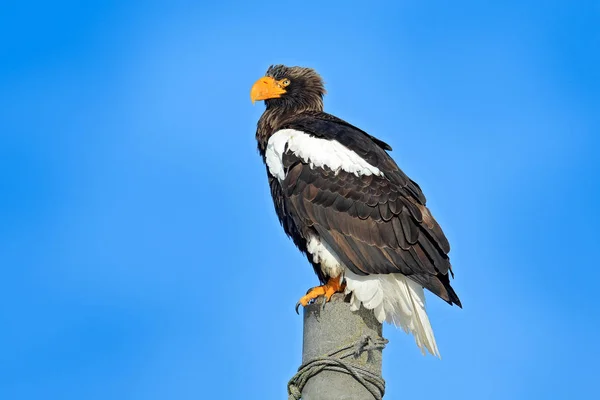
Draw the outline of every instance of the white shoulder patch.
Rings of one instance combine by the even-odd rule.
[[[286,147],[305,162],[309,164],[311,168],[320,167],[325,167],[337,173],[341,170],[358,176],[365,175],[376,175],[383,176],[383,172],[376,167],[370,164],[356,153],[335,140],[317,138],[298,130],[290,129],[283,129],[274,133],[270,138],[267,144],[266,155],[266,163],[270,173],[280,181],[285,180],[285,173],[282,159]]]

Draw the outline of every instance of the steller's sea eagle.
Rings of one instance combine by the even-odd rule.
[[[449,276],[452,272],[448,256],[450,248],[444,233],[425,205],[426,200],[419,186],[402,172],[387,152],[392,149],[389,145],[345,121],[323,111],[324,82],[314,69],[276,65],[268,68],[266,74],[251,87],[251,101],[265,100],[266,109],[258,121],[256,135],[258,150],[266,166],[269,184],[277,216],[286,233],[307,257],[322,285],[311,289],[297,304],[304,306],[322,295],[327,302],[335,292],[351,293],[351,307],[356,311],[361,305],[372,310],[380,322],[387,321],[413,334],[423,354],[428,350],[432,355],[440,356],[425,308],[424,287],[450,304],[462,305],[450,284]]]

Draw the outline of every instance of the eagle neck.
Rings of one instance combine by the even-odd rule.
[[[267,107],[265,111],[260,118],[257,125],[256,137],[258,150],[264,162],[266,149],[269,140],[272,135],[281,128],[284,124],[295,116],[305,112],[314,111],[322,111],[322,102],[319,107],[298,107],[294,108],[280,107]]]

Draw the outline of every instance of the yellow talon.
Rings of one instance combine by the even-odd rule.
[[[325,296],[325,302],[329,302],[333,294],[344,291],[346,285],[341,283],[341,275],[336,278],[330,278],[325,285],[315,287],[309,290],[307,294],[300,299],[296,305],[296,311],[298,314],[298,309],[301,304],[304,308],[313,300],[314,300],[320,296]]]

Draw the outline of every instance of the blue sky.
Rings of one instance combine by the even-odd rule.
[[[302,320],[292,311],[298,297],[317,282],[312,270],[278,226],[254,140],[255,125],[264,107],[250,104],[249,88],[273,62],[315,67],[327,82],[326,110],[357,125],[391,144],[396,162],[424,188],[430,207],[451,240],[456,289],[465,305],[463,311],[429,296],[429,311],[443,360],[422,356],[410,337],[387,326],[384,366],[388,398],[543,399],[589,397],[596,379],[600,314],[598,297],[598,192],[600,113],[600,7],[593,2],[507,1],[494,3],[474,1],[397,1],[368,6],[350,2],[223,2],[206,6],[203,2],[34,2],[4,5],[0,18],[0,221],[0,399],[282,399],[286,384],[300,363]]]

